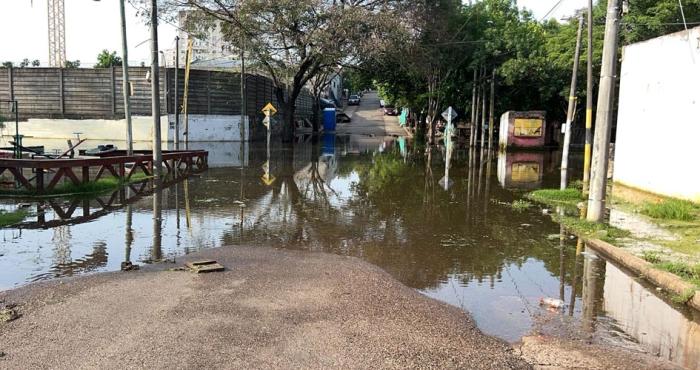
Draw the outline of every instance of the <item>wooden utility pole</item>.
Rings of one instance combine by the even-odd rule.
[[[619,18],[620,13],[619,0],[608,0],[608,5],[600,81],[599,86],[596,120],[596,130],[593,148],[589,196],[587,212],[587,220],[598,222],[603,220],[604,215],[610,140],[614,109],[616,77]]]
[[[160,117],[160,102],[159,79],[159,63],[158,40],[157,26],[158,22],[157,13],[157,0],[151,0],[151,12],[150,16],[151,26],[151,83],[152,105],[153,129],[153,173],[156,179],[160,179],[162,172],[161,134]]]
[[[179,36],[175,36],[175,68],[174,83],[175,87],[174,92],[174,105],[173,109],[175,116],[175,129],[174,140],[175,148],[179,150],[180,121],[179,118],[180,114],[179,105]]]
[[[567,119],[566,117],[565,132],[561,168],[561,178],[560,189],[563,190],[567,188],[568,166],[568,159],[572,128],[575,112],[576,100],[577,78],[580,54],[582,33],[583,21],[583,16],[581,13],[579,20],[576,43],[576,47],[574,56],[573,67],[568,106]]]
[[[492,71],[492,74],[490,90],[490,98],[489,102],[490,106],[489,115],[489,119],[488,130],[489,128],[488,137],[488,149],[491,150],[493,146],[494,123],[495,97],[495,86],[496,70],[495,67]]]
[[[471,114],[470,133],[469,144],[470,142],[470,147],[475,145],[475,141],[474,134],[475,136],[476,105],[477,83],[478,75],[475,67],[474,72],[472,91],[472,105]]]
[[[593,0],[588,0],[587,29],[587,79],[586,102],[585,142],[584,153],[583,193],[584,197],[588,195],[590,176],[591,150],[592,144],[592,127],[593,95],[593,15]]]
[[[128,68],[128,50],[125,13],[125,7],[124,0],[119,0],[120,10],[121,26],[122,48],[122,88],[124,103],[124,110],[126,126],[127,155],[129,156],[133,155],[133,139],[130,100],[130,86]]]

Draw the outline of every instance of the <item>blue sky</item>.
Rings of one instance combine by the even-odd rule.
[[[118,0],[91,1],[87,0],[65,0],[67,60],[80,60],[82,66],[91,67],[96,61],[96,56],[102,49],[121,50],[121,45]],[[46,0],[28,0],[0,0],[0,7],[0,50],[0,61],[10,60],[18,63],[24,58],[40,60],[44,66],[48,60],[48,42],[47,9]],[[126,7],[130,60],[130,64],[137,65],[142,61],[149,65],[150,46],[149,42],[141,43],[150,37],[149,30],[136,15],[136,10],[127,3]],[[518,0],[519,6],[531,9],[538,18],[542,18],[559,0]],[[586,0],[562,0],[561,4],[551,16],[558,19],[565,15],[571,15],[576,8],[586,7]],[[159,42],[161,50],[174,47],[175,27],[162,23],[159,29]]]

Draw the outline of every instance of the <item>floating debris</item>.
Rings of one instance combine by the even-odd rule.
[[[566,306],[565,302],[559,299],[548,297],[544,297],[540,299],[540,305],[549,308],[554,309],[558,309],[556,310],[562,309]]]
[[[187,262],[186,265],[192,272],[200,273],[217,272],[224,271],[224,266],[213,260],[203,260],[201,261]]]
[[[130,271],[139,270],[141,266],[137,265],[136,265],[129,261],[123,261],[125,262],[121,262],[121,271]]]
[[[16,304],[6,304],[0,301],[0,323],[9,322],[17,319],[21,316],[16,309]]]

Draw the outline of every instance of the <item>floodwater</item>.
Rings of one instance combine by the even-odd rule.
[[[558,152],[491,154],[470,153],[461,148],[434,150],[430,156],[404,138],[361,136],[324,136],[317,144],[302,136],[291,149],[274,142],[269,158],[264,145],[212,144],[211,168],[203,174],[153,190],[150,184],[90,199],[64,199],[27,205],[32,214],[20,226],[0,229],[0,291],[32,282],[101,271],[118,270],[121,262],[148,263],[172,259],[200,249],[224,246],[249,245],[326,252],[357,257],[383,268],[396,279],[426,295],[469,311],[482,331],[514,343],[522,337],[539,333],[584,339],[657,355],[689,368],[700,368],[700,314],[677,306],[625,270],[609,262],[566,233],[538,206],[516,212],[511,205],[530,189],[558,186]],[[540,306],[540,299],[549,297],[567,302],[565,309],[552,311]],[[0,200],[0,208],[14,210],[20,201]],[[448,152],[451,166],[447,178],[445,164]]]

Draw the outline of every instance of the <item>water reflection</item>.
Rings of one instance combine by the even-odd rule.
[[[409,141],[366,136],[327,136],[319,138],[301,137],[296,145],[288,146],[278,142],[253,146],[242,158],[181,182],[152,187],[139,187],[85,201],[64,200],[36,204],[36,213],[25,221],[21,229],[0,229],[4,241],[0,249],[0,289],[38,279],[95,271],[118,270],[122,261],[142,262],[160,260],[202,249],[226,245],[258,245],[328,252],[359,257],[383,268],[398,280],[426,294],[470,311],[483,331],[513,341],[535,331],[555,334],[564,327],[569,335],[580,335],[592,341],[631,346],[641,345],[679,363],[698,366],[698,318],[672,306],[586,248],[535,208],[516,213],[509,205],[523,195],[519,190],[558,183],[557,153],[496,153],[478,148],[427,150]],[[538,304],[544,296],[567,302],[564,310],[549,311]],[[656,312],[664,312],[664,327],[654,327]],[[15,205],[5,201],[1,206],[9,209]]]

